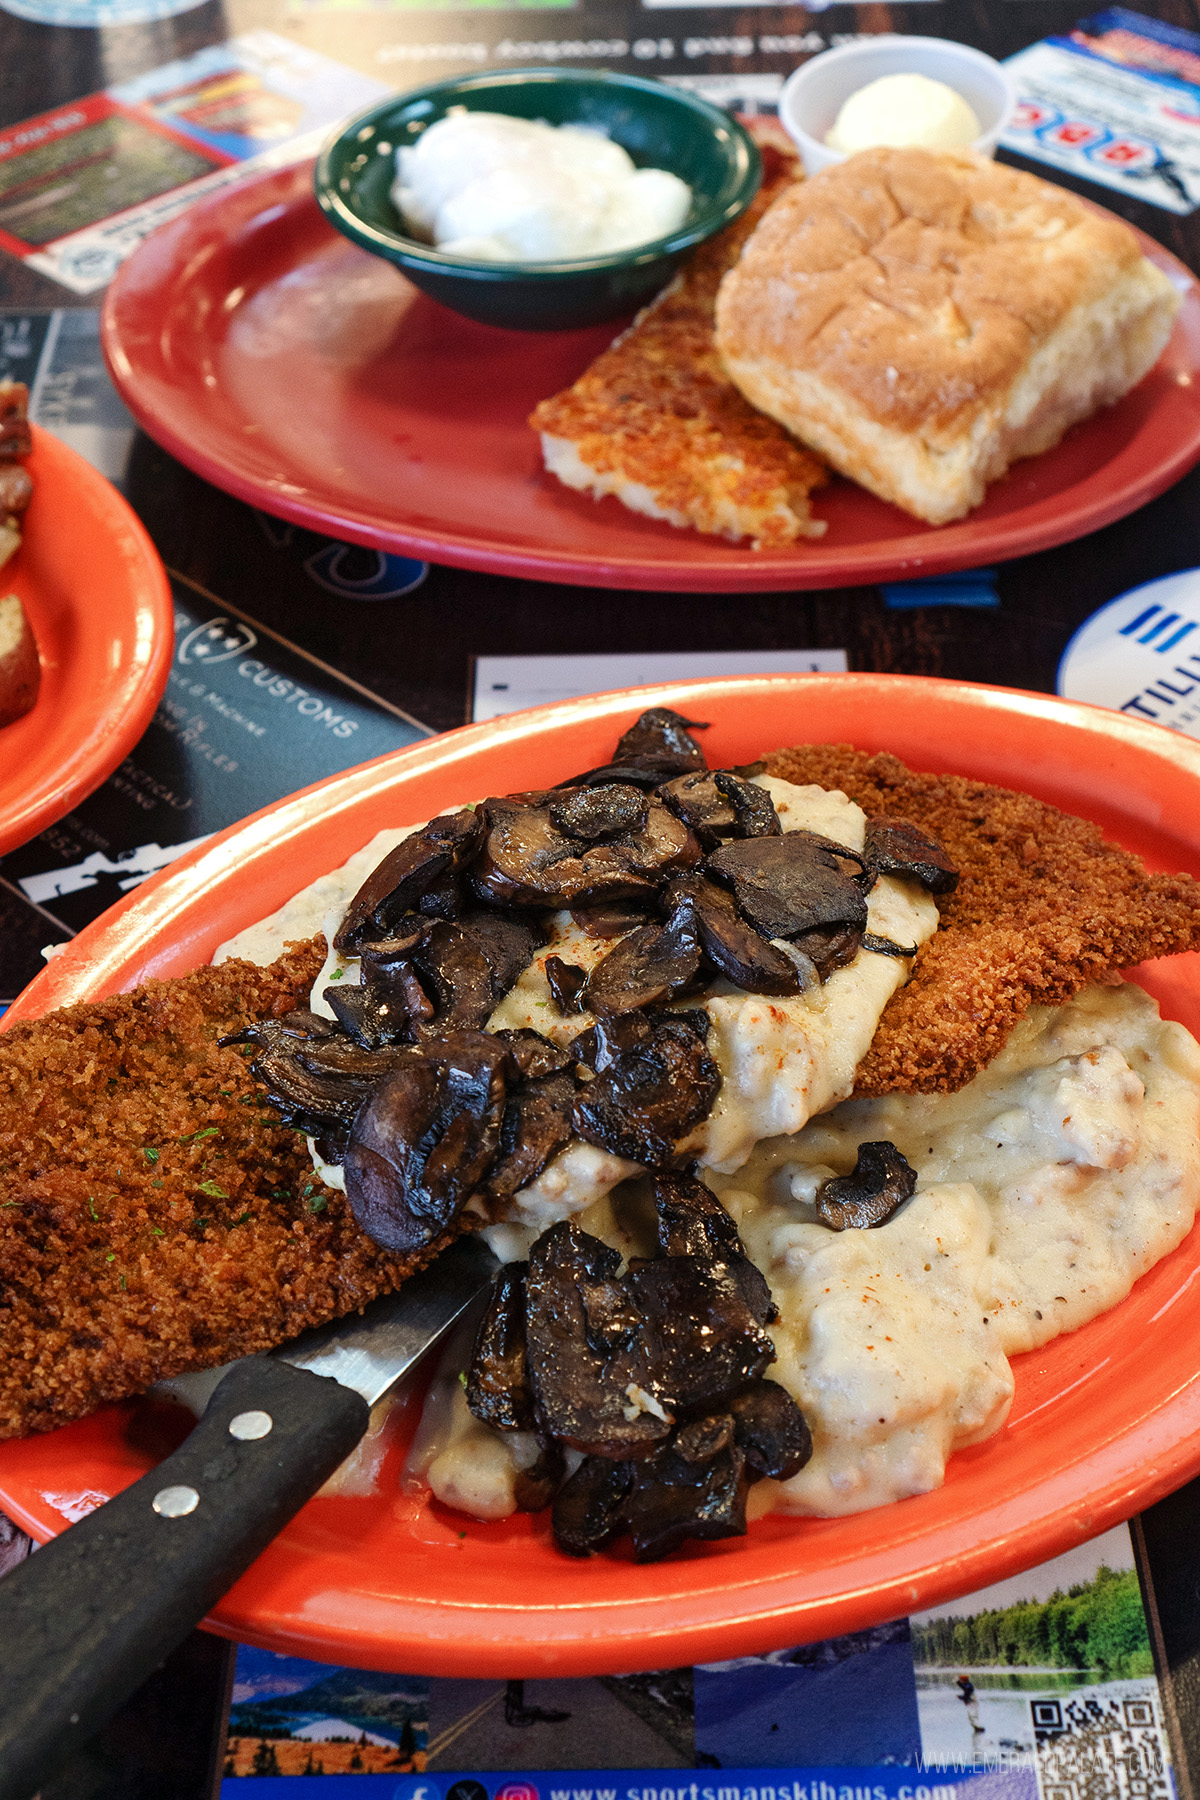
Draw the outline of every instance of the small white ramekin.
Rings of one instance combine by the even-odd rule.
[[[796,69],[784,84],[779,103],[779,119],[796,144],[808,175],[846,158],[824,142],[844,102],[862,87],[886,74],[915,73],[943,82],[964,97],[980,121],[981,133],[971,147],[979,153],[991,157],[1018,101],[1010,76],[1001,64],[982,52],[950,40],[918,36],[884,35],[861,40],[821,53]]]

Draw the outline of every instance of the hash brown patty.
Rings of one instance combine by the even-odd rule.
[[[773,420],[751,407],[725,373],[715,348],[714,327],[717,288],[770,201],[792,184],[797,172],[795,161],[764,142],[764,185],[744,216],[695,251],[665,290],[572,386],[539,403],[529,422],[541,435],[548,469],[568,484],[600,496],[612,493],[630,507],[709,534],[752,539],[754,548],[783,545],[825,530],[811,515],[808,495],[828,478],[824,465]]]

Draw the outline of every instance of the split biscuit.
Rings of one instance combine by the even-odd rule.
[[[1169,278],[1145,257],[1131,228],[1050,183],[967,152],[881,149],[865,151],[780,194],[719,287],[715,340],[725,368],[744,395],[850,478],[934,526],[961,518],[983,499],[986,487],[1016,461],[1055,446],[1070,426],[1125,395],[1154,366],[1166,344],[1180,301]]]

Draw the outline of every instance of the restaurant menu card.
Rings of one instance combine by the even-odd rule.
[[[1039,1568],[925,1613],[820,1643],[688,1668],[591,1679],[466,1680],[399,1676],[315,1663],[246,1646],[239,1647],[223,1764],[223,1800],[269,1795],[311,1794],[311,1777],[324,1775],[321,1797],[387,1795],[390,1800],[961,1800],[1174,1800],[1172,1765],[1129,1529],[1121,1526]]]
[[[429,735],[425,727],[229,606],[178,580],[174,581],[176,646],[165,693],[147,732],[111,778],[66,817],[0,861],[0,880],[36,909],[46,927],[45,943],[67,938],[152,874],[214,833],[301,787]]]
[[[387,85],[269,31],[252,31],[23,122],[0,133],[0,246],[78,295],[102,289],[128,254],[157,225],[248,171],[285,166],[315,154],[332,124],[388,92]]]
[[[1016,83],[1020,100],[1016,115],[1000,141],[1009,150],[1179,214],[1189,214],[1200,202],[1200,35],[1122,7],[1112,7],[1081,21],[1066,36],[1052,36],[1017,53],[1005,63]]]
[[[734,675],[846,671],[846,652],[838,650],[687,652],[635,652],[614,654],[489,656],[474,659],[472,719],[478,722],[558,700],[582,697],[610,690],[670,681],[702,680]]]

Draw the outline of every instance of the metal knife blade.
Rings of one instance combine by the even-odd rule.
[[[228,1366],[191,1435],[170,1457],[13,1570],[0,1585],[0,1800],[28,1800],[64,1756],[87,1739],[203,1616],[358,1443],[368,1426],[370,1408],[442,1336],[492,1278],[499,1264],[481,1242],[467,1237],[448,1247],[426,1271],[354,1317],[316,1329],[266,1357],[250,1357]]]
[[[479,1238],[470,1235],[449,1246],[423,1272],[407,1280],[401,1290],[370,1303],[360,1314],[348,1316],[307,1332],[271,1353],[275,1358],[324,1377],[330,1377],[359,1393],[372,1407],[465,1312],[480,1291],[489,1285],[502,1265]]]

